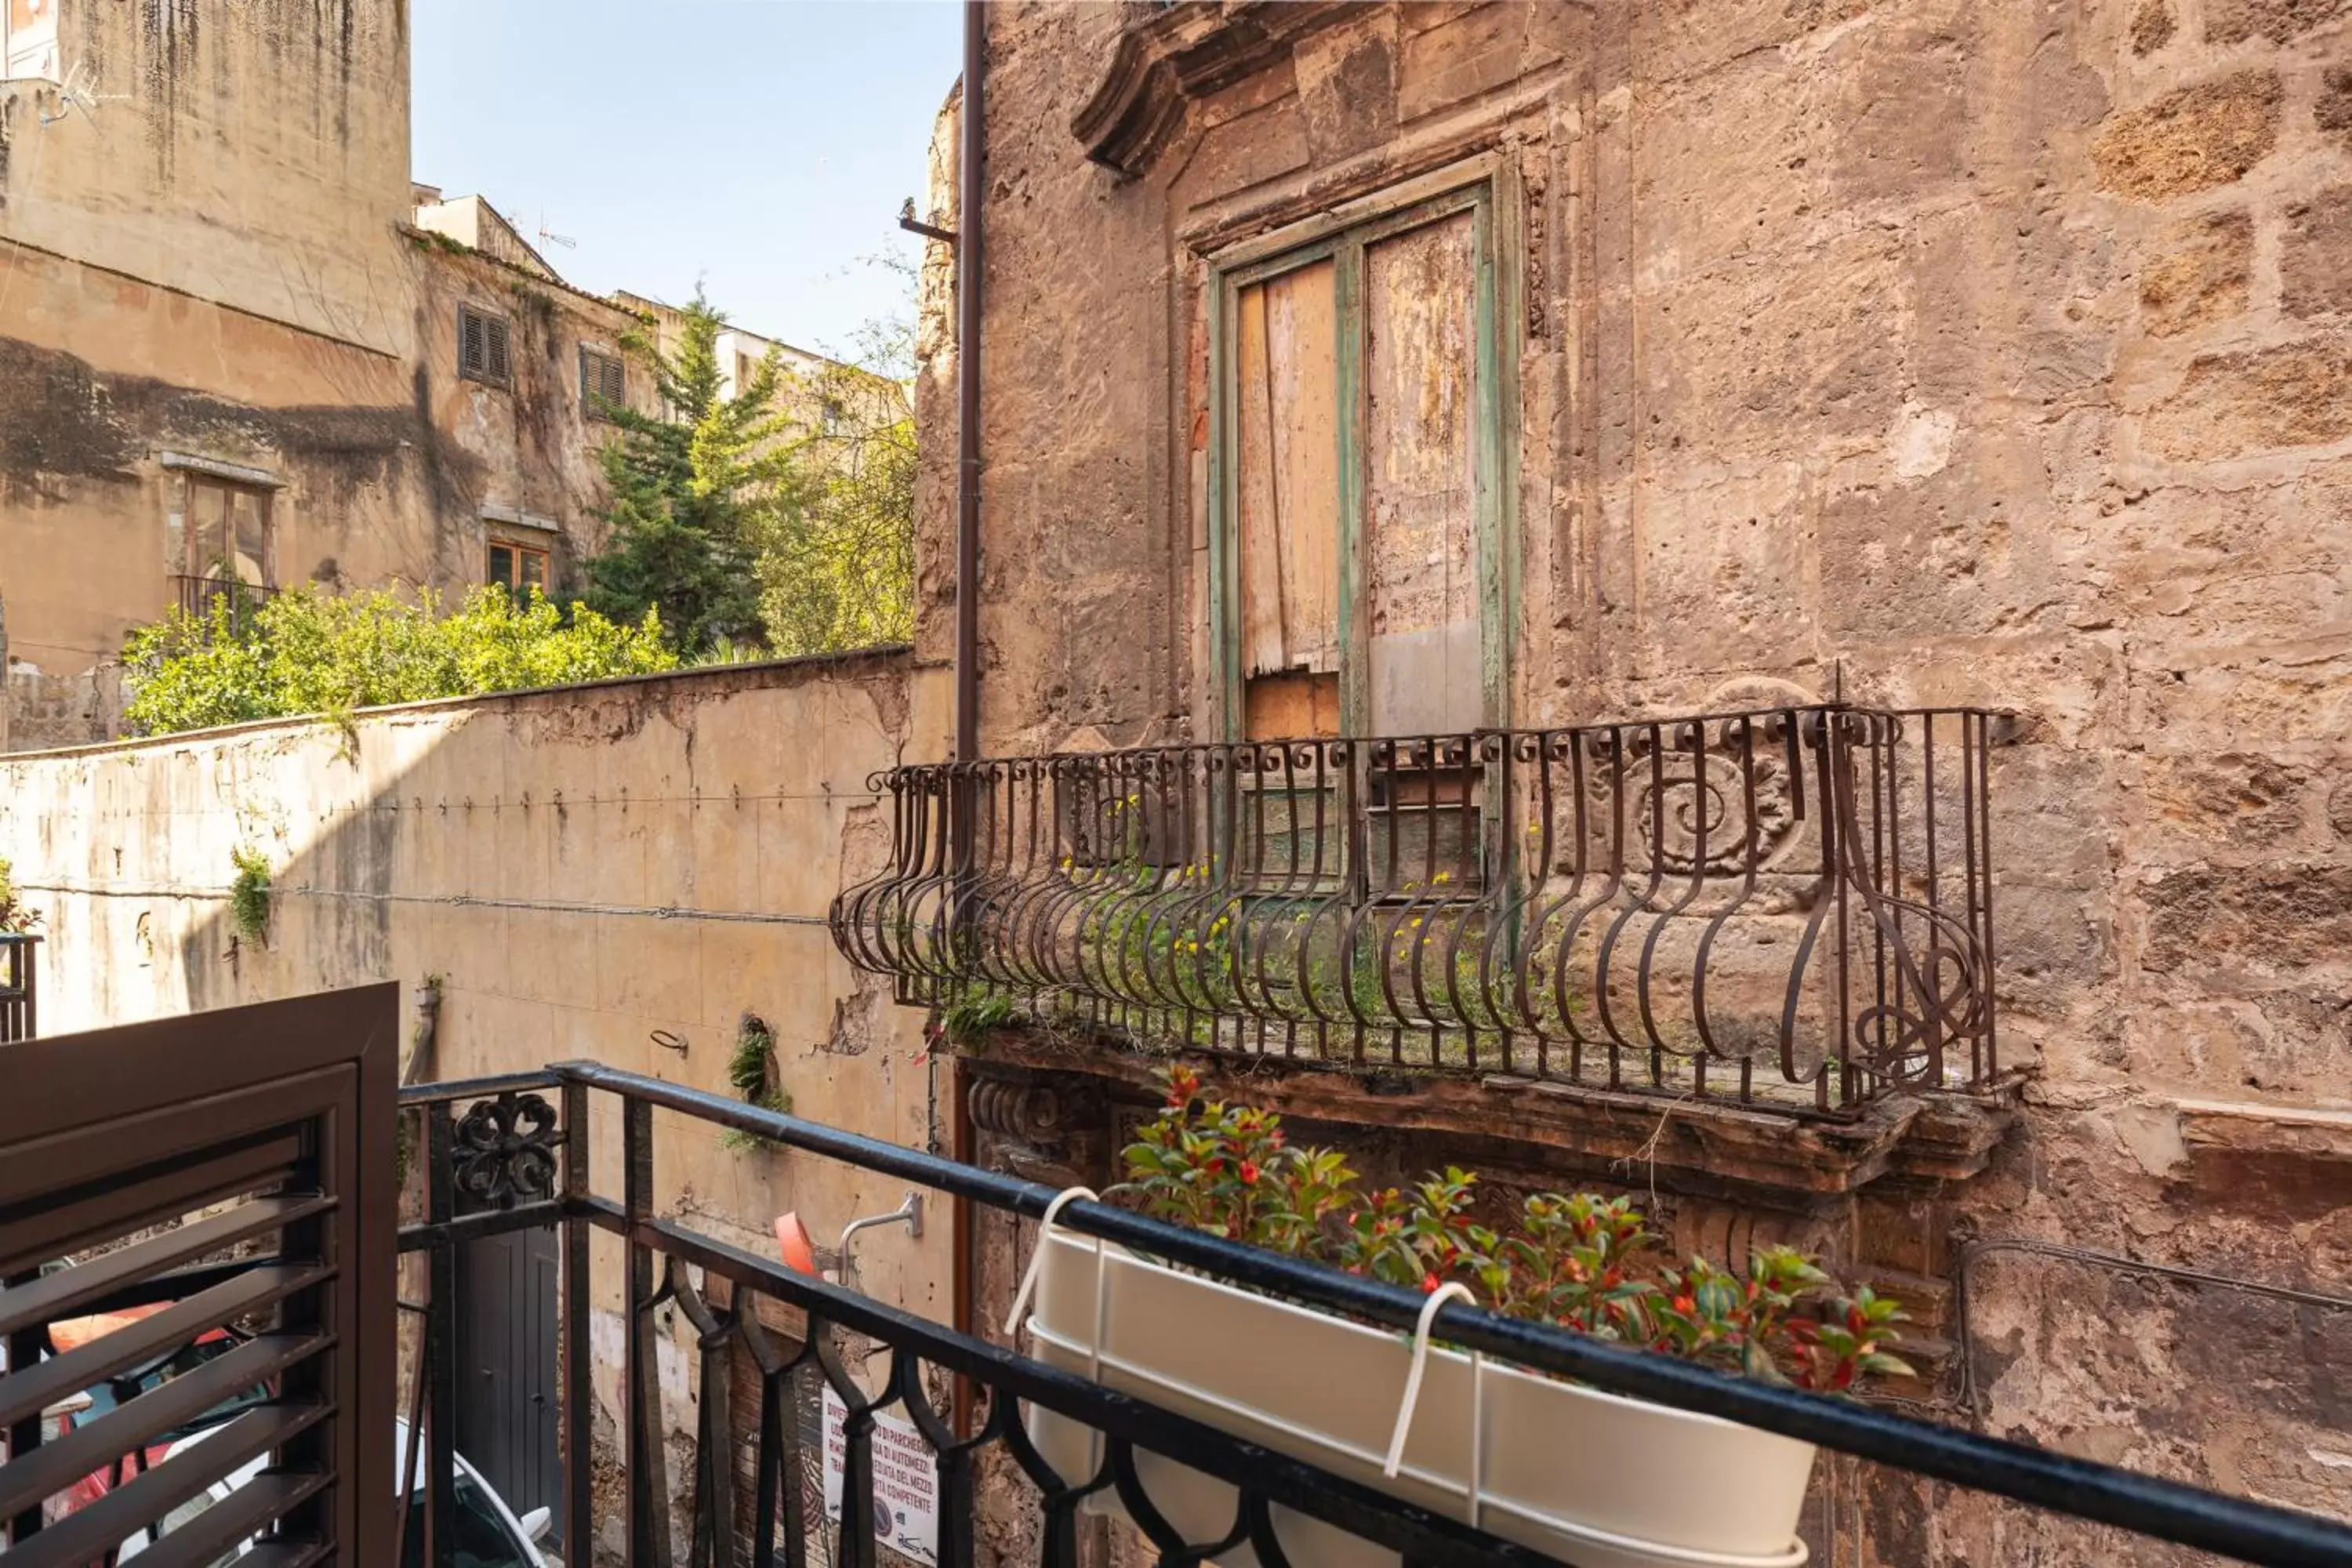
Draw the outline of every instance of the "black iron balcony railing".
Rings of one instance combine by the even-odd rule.
[[[0,1044],[33,1038],[38,1032],[37,998],[37,960],[40,937],[35,933],[0,932]]]
[[[535,1535],[584,1566],[615,1536],[633,1568],[803,1568],[810,1561],[862,1568],[906,1555],[945,1568],[1020,1560],[1077,1568],[1082,1510],[1115,1495],[1166,1563],[1284,1560],[1275,1530],[1286,1510],[1426,1564],[1549,1563],[1528,1547],[858,1290],[847,1258],[822,1278],[677,1218],[672,1141],[739,1131],[788,1152],[795,1185],[814,1198],[823,1169],[890,1178],[962,1205],[1022,1254],[1058,1194],[1044,1186],[594,1063],[396,1091],[422,1135],[395,1142],[393,1079],[399,994],[385,985],[7,1047],[10,1093],[0,1107],[0,1522],[12,1564],[54,1568],[147,1556],[148,1568],[194,1568],[234,1552],[255,1568],[527,1563]],[[2337,1521],[1698,1366],[1448,1302],[1427,1323],[1444,1343],[1652,1404],[1712,1415],[1971,1492],[2281,1568],[2352,1563],[2352,1530]],[[1428,1315],[1426,1296],[1089,1202],[1059,1205],[1062,1226],[1263,1296],[1404,1332]],[[1138,1458],[1154,1454],[1232,1485],[1237,1497],[1213,1540],[1184,1537],[1155,1503]],[[1029,1434],[1041,1412],[1092,1433],[1057,1468]],[[395,1281],[394,1187],[422,1187],[425,1217],[398,1230]],[[877,1489],[926,1499],[922,1519],[887,1516]],[[2067,1561],[2142,1561],[2128,1542]],[[395,1355],[394,1301],[419,1329]],[[1698,1490],[1736,1479],[1690,1471],[1681,1481]]]
[[[855,964],[898,978],[902,1000],[935,1005],[984,991],[1201,1050],[1377,1068],[1520,1075],[1601,1088],[1845,1111],[1895,1087],[1978,1085],[1997,1072],[1988,758],[2000,721],[1978,710],[1885,710],[1825,706],[1648,721],[1417,738],[1244,742],[902,767],[877,779],[894,799],[894,853],[883,874],[841,893],[831,910],[835,942]]]
[[[232,634],[241,636],[250,628],[253,619],[278,590],[272,587],[219,575],[180,575],[173,578],[177,607],[184,614],[204,620],[211,619],[216,605],[222,607],[227,617]]]
[[[633,1565],[667,1565],[674,1525],[689,1564],[873,1568],[901,1527],[874,1502],[877,1466],[928,1468],[937,1533],[914,1554],[947,1568],[1013,1559],[1075,1568],[1087,1500],[1117,1495],[1167,1563],[1224,1559],[1245,1544],[1263,1564],[1283,1562],[1272,1521],[1292,1510],[1428,1564],[1548,1563],[1541,1554],[940,1323],[732,1246],[665,1215],[656,1199],[656,1134],[705,1139],[723,1128],[817,1159],[893,1178],[1013,1220],[1038,1221],[1058,1196],[1051,1188],[599,1064],[575,1061],[528,1077],[404,1089],[402,1101],[423,1110],[436,1220],[404,1230],[401,1248],[432,1259],[419,1433],[432,1499],[417,1518],[454,1516],[451,1456],[462,1377],[483,1358],[461,1348],[471,1309],[455,1298],[454,1251],[500,1232],[553,1226],[562,1229],[562,1540],[586,1542],[609,1505]],[[2333,1521],[1840,1400],[1739,1379],[1541,1325],[1448,1305],[1433,1323],[1444,1342],[1639,1399],[1720,1416],[1967,1489],[2263,1563],[2352,1562],[2352,1530]],[[1084,1201],[1061,1207],[1058,1224],[1248,1289],[1410,1332],[1425,1296]],[[1139,1479],[1138,1454],[1160,1454],[1236,1487],[1239,1501],[1221,1542],[1183,1540]],[[673,1312],[691,1326],[699,1365],[691,1477],[664,1475],[670,1429],[660,1368],[661,1320]],[[597,1500],[589,1468],[593,1382],[619,1390],[623,1495]],[[1058,1473],[1027,1435],[1037,1410],[1052,1411],[1100,1436],[1087,1474]],[[592,1366],[591,1302],[620,1304],[618,1371]],[[1002,1531],[1036,1519],[1034,1556],[1015,1559]],[[839,1475],[829,1516],[822,1452],[831,1444]],[[618,1201],[591,1186],[591,1171],[619,1171]],[[593,1231],[618,1238],[621,1256],[596,1261]],[[446,1567],[454,1549],[438,1535],[426,1560]],[[881,1428],[914,1431],[884,1455]],[[830,1394],[837,1433],[815,1416]],[[982,1515],[993,1509],[999,1530],[990,1546]]]

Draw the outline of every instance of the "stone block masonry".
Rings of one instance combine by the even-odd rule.
[[[1278,26],[1028,4],[991,14],[981,612],[984,749],[1003,755],[1235,734],[1215,584],[1237,506],[1223,401],[1241,342],[1215,340],[1255,276],[1228,262],[1446,170],[1494,170],[1495,363],[1506,384],[1475,474],[1499,497],[1486,615],[1501,711],[1454,721],[1552,724],[1822,696],[2012,709],[2024,727],[1991,780],[2003,1060],[2031,1063],[2021,1124],[1919,1255],[1950,1285],[1965,1239],[2026,1238],[2320,1291],[2352,1214],[2352,1163],[2297,1120],[2352,1104],[2352,984],[2330,940],[2352,854],[2342,779],[2352,758],[2352,295],[2344,215],[2352,181],[2352,10],[2335,0],[2151,0],[1980,5],[1955,0],[1672,0],[1661,5],[1284,7]],[[2014,1251],[1971,1278],[1966,1415],[1994,1429],[2338,1512],[2352,1510],[2352,1414],[2331,1391],[2346,1323]],[[2116,1560],[2100,1542],[1865,1486],[1842,1536],[1893,1563]],[[929,455],[925,559],[945,562],[952,489],[944,447]],[[929,569],[919,647],[946,657],[952,583]],[[944,353],[922,383],[934,427],[952,418]],[[1363,470],[1370,529],[1400,473]],[[1367,1130],[1395,1123],[1398,1104],[1367,1096],[1352,1113]]]

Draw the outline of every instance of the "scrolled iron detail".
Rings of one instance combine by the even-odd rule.
[[[456,1123],[452,1132],[451,1177],[457,1196],[469,1207],[507,1209],[554,1196],[558,1150],[567,1140],[553,1106],[538,1093],[509,1093],[474,1103]]]
[[[1997,1068],[1993,1040],[1988,759],[1995,717],[1981,710],[1876,711],[1759,702],[1750,710],[1540,731],[1476,729],[1442,735],[1261,739],[996,762],[971,774],[973,844],[958,851],[936,766],[896,782],[891,865],[835,899],[829,917],[841,952],[862,969],[892,976],[900,1001],[938,1005],[979,988],[1027,1002],[1033,1016],[1241,1058],[1280,1057],[1376,1070],[1513,1074],[1624,1090],[1729,1097],[1840,1114],[1895,1082],[1980,1083]]]

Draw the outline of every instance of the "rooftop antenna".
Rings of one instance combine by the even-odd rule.
[[[537,235],[542,245],[554,245],[569,249],[576,249],[577,238],[552,232],[548,226],[546,216],[542,210]]]

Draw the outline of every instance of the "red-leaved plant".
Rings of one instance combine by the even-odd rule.
[[[1629,1199],[1586,1194],[1529,1195],[1513,1229],[1499,1233],[1471,1218],[1476,1176],[1455,1168],[1432,1173],[1412,1187],[1365,1192],[1339,1152],[1291,1145],[1276,1114],[1205,1099],[1198,1072],[1179,1064],[1164,1070],[1164,1113],[1122,1152],[1129,1180],[1116,1190],[1158,1218],[1428,1292],[1459,1279],[1489,1309],[1805,1389],[1845,1394],[1869,1375],[1911,1375],[1911,1368],[1891,1352],[1901,1306],[1862,1287],[1848,1297],[1810,1258],[1787,1247],[1757,1250],[1743,1275],[1695,1257],[1679,1268],[1663,1258],[1664,1242]]]

